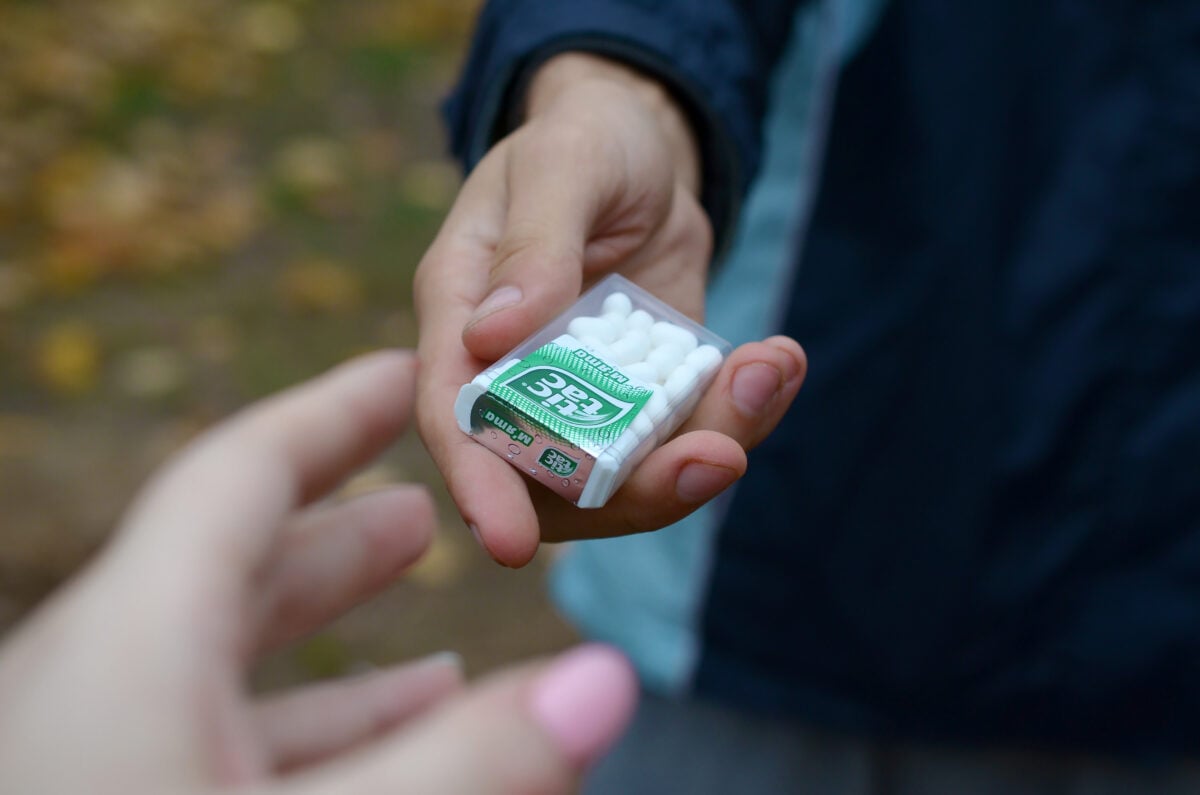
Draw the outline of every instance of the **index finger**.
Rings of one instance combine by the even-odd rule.
[[[151,482],[132,508],[116,551],[117,559],[136,566],[141,582],[157,577],[170,578],[171,584],[154,592],[167,594],[179,592],[242,596],[247,579],[263,562],[284,519],[296,508],[326,493],[348,474],[380,452],[402,432],[410,414],[415,361],[411,354],[391,351],[367,355],[347,363],[318,378],[254,406],[212,430],[188,447]]]

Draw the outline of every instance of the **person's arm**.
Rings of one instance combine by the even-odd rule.
[[[609,536],[657,529],[677,521],[727,488],[746,470],[746,453],[778,423],[800,387],[806,363],[797,343],[782,337],[743,346],[732,354],[694,414],[672,440],[650,454],[603,510],[580,511],[540,486],[529,490],[517,471],[463,435],[450,412],[458,388],[568,306],[588,283],[617,270],[685,313],[701,319],[712,244],[710,223],[697,197],[697,186],[711,181],[711,166],[698,155],[707,139],[671,87],[623,59],[562,53],[538,65],[513,111],[518,126],[491,147],[471,173],[440,232],[418,269],[415,296],[420,323],[419,429],[463,517],[492,556],[506,565],[523,565],[543,541]],[[756,60],[740,12],[723,34],[740,59]],[[644,3],[537,4],[550,19],[612,6],[644,8]],[[526,35],[530,3],[499,3],[491,7],[525,10],[526,19],[510,18],[501,27],[517,40]],[[687,52],[722,62],[721,48],[687,40]],[[512,40],[501,37],[475,51],[507,52]],[[659,18],[667,39],[688,38]],[[730,11],[742,5],[714,3],[695,6]],[[736,91],[736,79],[722,90]]]
[[[792,17],[808,0],[664,0],[652,4],[634,0],[588,0],[549,4],[536,0],[492,0],[482,9],[462,78],[444,107],[453,151],[469,172],[495,144],[525,117],[520,112],[523,90],[545,62],[564,52],[592,53],[627,66],[650,78],[671,96],[696,132],[703,172],[702,201],[715,231],[718,252],[729,235],[742,197],[757,170],[761,151],[761,133],[770,76],[786,44]]]
[[[14,632],[0,648],[0,793],[162,793],[290,795],[574,793],[580,771],[614,739],[632,712],[637,690],[631,668],[616,651],[592,644],[552,660],[526,664],[467,687],[453,655],[442,655],[349,679],[321,683],[260,699],[248,694],[246,668],[263,652],[315,630],[390,583],[425,551],[435,531],[436,513],[426,489],[402,484],[335,504],[319,501],[337,484],[393,441],[408,421],[415,367],[412,356],[391,352],[369,355],[241,414],[198,439],[156,476],[129,513],[113,542],[92,565]]]
[[[624,63],[585,52],[563,52],[540,64],[528,82],[528,86],[515,96],[511,114],[520,120],[544,115],[567,96],[589,81],[602,81],[621,86],[636,94],[654,119],[670,153],[676,180],[691,194],[699,195],[701,188],[701,156],[694,128],[682,108],[661,82],[648,78],[645,74]]]

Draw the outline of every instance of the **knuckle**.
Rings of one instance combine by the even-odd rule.
[[[689,193],[681,191],[674,208],[675,221],[674,226],[678,245],[688,253],[689,257],[706,260],[712,255],[714,233],[706,213],[696,199]]]
[[[571,273],[572,265],[578,270],[577,264],[582,258],[582,251],[570,250],[554,237],[546,225],[534,219],[525,219],[512,222],[506,232],[504,239],[497,245],[490,266],[490,273],[494,281],[499,274],[514,275],[531,271],[539,277]]]
[[[668,509],[660,499],[649,505],[641,502],[628,504],[616,518],[616,523],[620,530],[620,535],[642,534],[655,531],[675,521],[674,516],[663,513]]]
[[[615,174],[625,172],[623,151],[607,123],[596,119],[585,108],[568,119],[556,118],[530,124],[521,138],[515,142],[510,167],[518,169],[561,169],[577,182],[608,186]]]
[[[305,628],[314,624],[321,616],[315,611],[309,598],[307,589],[294,587],[286,587],[277,594],[270,608],[265,629],[268,635],[278,640],[289,638],[302,632]]]
[[[501,274],[512,274],[520,269],[524,263],[535,258],[539,247],[537,236],[528,224],[522,224],[520,228],[511,229],[497,247],[490,264],[489,271],[493,281]]]
[[[527,146],[526,151],[529,155],[542,159],[555,159],[564,158],[573,160],[578,157],[602,153],[604,137],[597,134],[597,125],[585,117],[570,120],[556,119],[552,122],[532,125],[524,142]]]

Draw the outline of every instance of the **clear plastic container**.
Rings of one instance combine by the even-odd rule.
[[[534,479],[582,508],[601,508],[638,464],[659,444],[667,440],[694,409],[732,348],[729,343],[619,275],[605,277],[563,313],[461,389],[454,407],[460,429]]]

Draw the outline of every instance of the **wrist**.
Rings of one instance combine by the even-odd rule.
[[[694,130],[686,114],[663,84],[639,71],[617,61],[586,53],[570,52],[552,57],[539,67],[530,82],[524,97],[524,119],[531,119],[549,112],[567,92],[579,90],[594,80],[624,90],[631,101],[638,103],[656,119],[667,149],[672,153],[677,181],[694,195],[699,196],[701,185],[700,151]]]

